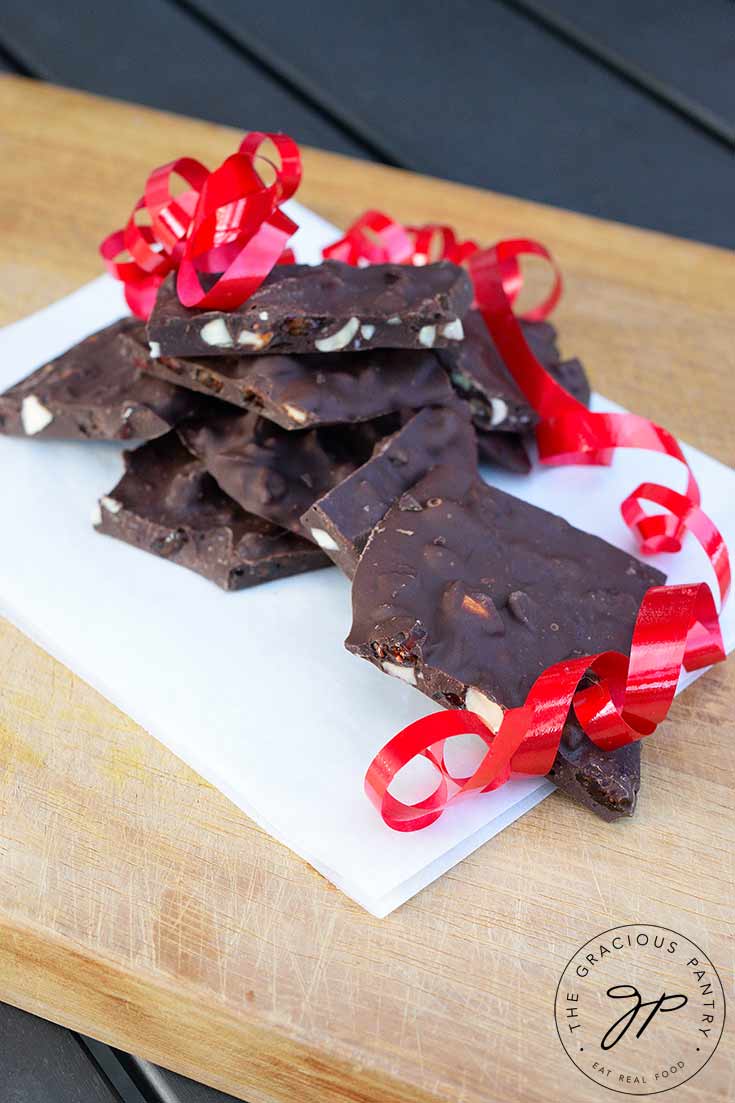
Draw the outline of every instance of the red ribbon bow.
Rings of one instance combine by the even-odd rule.
[[[556,664],[542,673],[532,686],[522,707],[507,710],[496,734],[477,715],[465,710],[449,710],[424,717],[395,735],[372,761],[365,779],[366,793],[391,828],[408,832],[432,824],[454,800],[473,791],[487,792],[505,783],[512,772],[545,775],[553,764],[570,708],[592,742],[607,752],[651,734],[668,713],[682,667],[690,672],[725,658],[715,601],[708,586],[703,584],[655,587],[648,590],[638,612],[630,653],[606,652]],[[523,283],[518,258],[527,253],[546,259],[554,269],[554,283],[546,300],[522,316],[529,321],[544,320],[559,300],[562,287],[561,275],[546,247],[525,238],[502,242],[487,250],[470,241],[460,242],[450,228],[442,226],[404,227],[379,212],[369,211],[324,253],[351,263],[427,263],[430,258],[466,262],[474,285],[475,302],[507,367],[541,419],[536,431],[541,463],[609,464],[616,448],[629,447],[662,452],[684,463],[688,473],[685,493],[649,482],[642,483],[621,504],[622,517],[638,537],[642,554],[679,551],[686,531],[691,531],[703,547],[715,570],[721,602],[725,602],[730,586],[729,556],[720,532],[701,509],[699,487],[677,441],[667,430],[638,415],[593,413],[567,393],[544,369],[528,347],[512,307]],[[392,796],[388,788],[398,772],[418,754],[428,758],[439,772],[438,785],[429,798],[409,805]],[[468,732],[481,736],[489,750],[471,777],[453,777],[445,761],[445,740]],[[587,671],[597,676],[597,683],[578,689]],[[666,512],[647,514],[643,502],[659,505]]]
[[[127,304],[137,316],[147,320],[153,307],[159,285],[170,272],[177,270],[177,293],[184,306],[208,309],[234,310],[252,294],[277,263],[293,262],[293,254],[284,247],[298,226],[280,210],[280,205],[294,194],[301,180],[301,155],[294,140],[284,135],[251,132],[245,136],[238,150],[211,173],[197,160],[184,157],[153,169],[125,227],[107,236],[99,248],[109,272],[124,283]],[[275,146],[281,162],[277,165],[260,151],[267,140]],[[190,187],[175,197],[170,188],[176,175]],[[143,210],[150,221],[142,226],[136,219]],[[263,172],[273,173],[273,183],[265,184]],[[131,259],[118,259],[126,251]]]

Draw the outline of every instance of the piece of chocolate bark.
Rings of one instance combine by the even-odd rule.
[[[164,356],[154,359],[150,356],[148,344],[141,335],[129,337],[138,368],[170,382],[181,385],[241,407],[255,410],[286,429],[299,429],[323,425],[363,422],[402,409],[410,410],[449,402],[454,395],[447,375],[435,353],[428,351],[381,349],[338,356],[319,354],[304,356],[256,356],[202,357],[191,359]]]
[[[518,474],[528,474],[532,465],[528,450],[533,435],[531,431],[524,433],[499,430],[484,430],[476,425],[478,452],[480,462],[500,467]],[[548,372],[579,401],[589,407],[591,395],[589,383],[581,362],[575,358],[560,363],[547,365]]]
[[[448,372],[457,392],[469,402],[476,426],[483,431],[526,433],[534,427],[539,419],[507,368],[479,311],[471,310],[464,318],[465,340],[455,347],[442,350],[438,353]],[[556,341],[556,331],[551,324],[520,322],[523,333],[534,355],[552,376],[581,401],[589,404],[589,386],[580,360],[561,362]]]
[[[531,461],[523,435],[519,433],[484,431],[478,428],[476,432],[479,462],[492,465],[519,474],[528,474],[531,469]]]
[[[310,542],[245,511],[223,493],[201,463],[186,450],[174,432],[124,454],[126,472],[113,490],[99,501],[99,517],[95,523],[96,530],[195,571],[227,591],[250,587],[272,579],[294,575],[329,565],[329,560]]]
[[[201,460],[223,490],[246,510],[294,532],[304,534],[300,518],[315,501],[369,458],[378,437],[376,423],[370,422],[347,428],[326,428],[296,431],[286,430],[253,412],[242,412],[232,407],[215,416],[190,422],[180,428],[180,435],[186,447]],[[392,431],[394,426],[390,421],[385,423],[386,432]]]
[[[153,439],[167,432],[184,417],[202,410],[207,401],[189,390],[172,385],[139,370],[125,336],[143,332],[143,324],[127,317],[99,331],[40,368],[0,396],[0,431],[7,434],[57,439],[105,439],[112,440]]]
[[[445,707],[471,708],[496,731],[504,708],[520,706],[538,675],[556,662],[612,648],[627,653],[639,605],[648,587],[665,582],[662,574],[602,540],[573,528],[560,518],[495,489],[457,468],[437,467],[410,491],[411,508],[399,501],[373,531],[357,567],[353,585],[353,623],[346,648],[417,688]],[[638,743],[609,754],[596,749],[572,718],[568,720],[551,776],[570,795],[608,820],[633,812],[639,782]]]
[[[411,508],[410,488],[438,463],[454,464],[470,472],[477,468],[477,450],[474,431],[464,404],[456,402],[453,407],[424,409],[410,418],[401,429],[379,442],[369,460],[315,502],[302,518],[302,525],[309,535],[349,577],[353,577],[360,557],[371,531],[399,498],[409,513]]]
[[[472,301],[472,287],[465,270],[446,261],[421,267],[405,265],[372,265],[360,268],[332,260],[318,265],[277,265],[254,293],[239,308],[229,311],[187,309],[178,299],[173,273],[162,284],[147,328],[152,352],[157,356],[232,355],[233,350],[243,355],[267,353],[330,353],[373,348],[432,348],[454,344],[463,338],[462,320]]]
[[[530,430],[537,421],[535,413],[506,367],[478,310],[470,310],[464,320],[465,339],[455,347],[440,351],[439,355],[449,374],[457,393],[469,403],[476,425],[483,430],[498,430],[517,433]],[[553,327],[541,323],[541,334],[533,339],[533,350],[545,365],[559,359]],[[522,322],[524,333],[528,341],[530,326]]]
[[[589,407],[591,398],[591,390],[589,380],[580,359],[572,358],[558,363],[548,365],[547,370],[571,395],[584,405]]]

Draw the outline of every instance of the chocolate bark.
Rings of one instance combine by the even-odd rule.
[[[475,470],[477,465],[475,434],[463,405],[457,402],[453,408],[427,408],[416,414],[397,432],[379,442],[369,460],[317,501],[302,517],[302,525],[311,537],[350,578],[354,575],[360,556],[372,529],[398,499],[402,499],[405,509],[410,510],[410,495],[405,493],[438,463],[451,463],[469,471]]]
[[[417,409],[450,401],[453,393],[446,374],[435,353],[409,350],[377,350],[339,355],[315,354],[304,356],[231,356],[184,359],[173,357],[150,358],[148,342],[141,337],[131,338],[134,357],[138,366],[158,377],[244,408],[253,409],[286,429],[299,429],[322,425],[357,423],[402,409]]]
[[[419,689],[444,706],[472,709],[497,728],[504,708],[521,705],[538,674],[556,662],[611,648],[628,652],[639,606],[648,587],[663,583],[664,575],[598,538],[575,529],[561,519],[495,489],[457,468],[437,467],[411,490],[411,509],[399,501],[373,531],[355,573],[353,588],[353,623],[346,648]],[[551,776],[566,792],[604,818],[613,819],[633,812],[639,781],[638,744],[607,754],[598,750],[570,718]]]
[[[478,428],[476,433],[479,462],[497,466],[518,474],[528,474],[531,469],[531,462],[523,436],[519,433],[488,431],[483,431]]]
[[[470,405],[478,429],[517,433],[529,432],[539,420],[507,368],[479,312],[471,309],[464,319],[465,339],[458,346],[438,352],[456,390]],[[580,401],[589,404],[589,385],[579,360],[561,362],[556,342],[556,331],[551,324],[520,322],[523,333],[533,353],[544,367]]]
[[[570,394],[584,405],[589,407],[591,398],[591,390],[589,381],[584,368],[580,360],[575,357],[558,363],[549,365],[548,371]]]
[[[374,421],[346,429],[330,428],[295,431],[285,430],[253,412],[241,412],[234,409],[226,409],[215,417],[193,421],[181,427],[180,434],[185,446],[201,460],[223,490],[246,510],[294,532],[304,534],[299,520],[313,502],[346,477],[370,456],[378,435]]]
[[[124,453],[126,471],[116,487],[99,501],[100,514],[95,526],[97,530],[195,571],[228,591],[250,587],[272,579],[297,574],[329,565],[328,559],[311,543],[245,511],[223,493],[201,463],[186,450],[174,432],[133,451]]]
[[[340,352],[373,348],[429,348],[449,345],[463,339],[462,319],[470,305],[473,293],[468,275],[460,268],[446,261],[421,267],[402,265],[372,265],[361,268],[327,260],[319,266],[278,265],[245,303],[231,311],[186,309],[177,298],[174,274],[163,282],[147,328],[154,355],[172,356],[231,355],[234,348],[239,354]]]
[[[7,434],[59,439],[108,439],[112,440],[153,439],[167,432],[183,418],[206,407],[207,401],[188,390],[172,385],[139,370],[125,336],[143,332],[142,323],[126,318],[102,329],[40,368],[0,396],[0,431]]]

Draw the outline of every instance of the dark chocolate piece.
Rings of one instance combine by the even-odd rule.
[[[497,729],[504,708],[521,705],[538,674],[556,662],[611,648],[628,652],[639,606],[648,587],[663,583],[664,575],[598,538],[575,529],[561,519],[491,487],[458,468],[437,467],[409,491],[415,503],[410,513],[395,505],[373,531],[356,570],[353,586],[353,623],[346,648],[419,689],[444,706],[472,709]],[[562,789],[609,820],[633,812],[638,785],[638,744],[609,754],[596,750],[573,719],[569,719],[552,775]]]
[[[584,405],[589,407],[591,398],[591,390],[589,381],[582,363],[576,357],[559,363],[547,365],[547,370],[571,395]]]
[[[396,501],[401,500],[402,508],[410,512],[413,507],[409,489],[439,462],[454,464],[473,472],[477,465],[477,451],[474,432],[464,405],[457,402],[453,408],[428,408],[416,414],[398,431],[380,442],[369,460],[317,501],[303,516],[302,524],[311,537],[350,578],[354,575],[360,555],[373,528]]]
[[[0,431],[9,434],[58,439],[108,439],[112,440],[153,439],[167,432],[183,418],[201,410],[207,401],[190,391],[140,372],[134,361],[129,343],[123,339],[125,335],[143,332],[142,323],[128,317],[106,327],[81,342],[56,359],[38,369],[0,396]]]
[[[228,591],[250,587],[274,578],[285,577],[329,565],[328,559],[311,543],[245,511],[223,493],[201,463],[186,450],[174,432],[124,455],[126,472],[109,495],[100,500],[100,517],[95,526],[99,532],[112,536],[197,572]]]
[[[513,432],[527,431],[535,425],[537,417],[505,365],[478,310],[470,310],[464,320],[465,339],[456,347],[440,351],[440,356],[459,395],[467,400],[470,405],[475,423],[480,429]],[[544,340],[534,341],[534,353],[542,357],[545,364],[558,360],[553,327],[544,325],[542,331]],[[524,332],[528,340],[529,326],[524,324]]]
[[[465,340],[456,347],[441,350],[439,354],[458,393],[469,402],[478,429],[514,433],[527,432],[535,426],[538,418],[505,365],[480,313],[473,309],[464,317]],[[580,401],[589,404],[589,386],[580,360],[561,362],[556,342],[556,330],[549,322],[534,323],[520,322],[527,343],[541,364]]]
[[[245,509],[294,532],[304,534],[299,520],[313,502],[346,477],[369,457],[376,442],[375,423],[369,422],[345,429],[329,428],[295,431],[285,430],[253,412],[243,412],[230,408],[214,417],[190,422],[180,428],[181,438],[188,449],[201,460],[225,492]]]
[[[528,474],[531,469],[531,462],[523,436],[519,433],[476,430],[478,453],[480,462],[497,466],[518,474]]]
[[[545,365],[559,363],[560,357],[557,341],[557,331],[554,325],[547,321],[532,322],[521,320],[520,325],[526,340],[535,356]]]
[[[134,353],[138,366],[158,377],[248,409],[253,409],[287,429],[299,429],[321,425],[356,423],[403,409],[417,409],[450,401],[453,393],[446,374],[435,353],[409,350],[376,350],[332,356],[323,353],[297,357],[282,355],[248,357],[238,356],[185,359],[170,357],[151,359],[147,342],[141,338],[136,340]]]
[[[375,348],[429,348],[449,345],[463,339],[462,319],[470,305],[473,293],[468,275],[462,269],[446,261],[421,267],[406,265],[372,265],[361,268],[327,260],[319,266],[277,265],[257,290],[239,308],[226,312],[185,308],[178,299],[173,274],[163,282],[147,329],[154,355],[173,356],[232,355],[232,349],[246,356],[262,353],[328,353]]]

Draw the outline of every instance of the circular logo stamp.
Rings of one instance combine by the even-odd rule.
[[[713,963],[697,945],[681,934],[655,925],[633,924],[617,927],[595,936],[575,953],[562,973],[555,997],[555,1019],[560,1041],[570,1059],[588,1078],[616,1092],[631,1095],[652,1095],[678,1087],[699,1072],[712,1056],[720,1040],[726,1019],[724,989]]]

